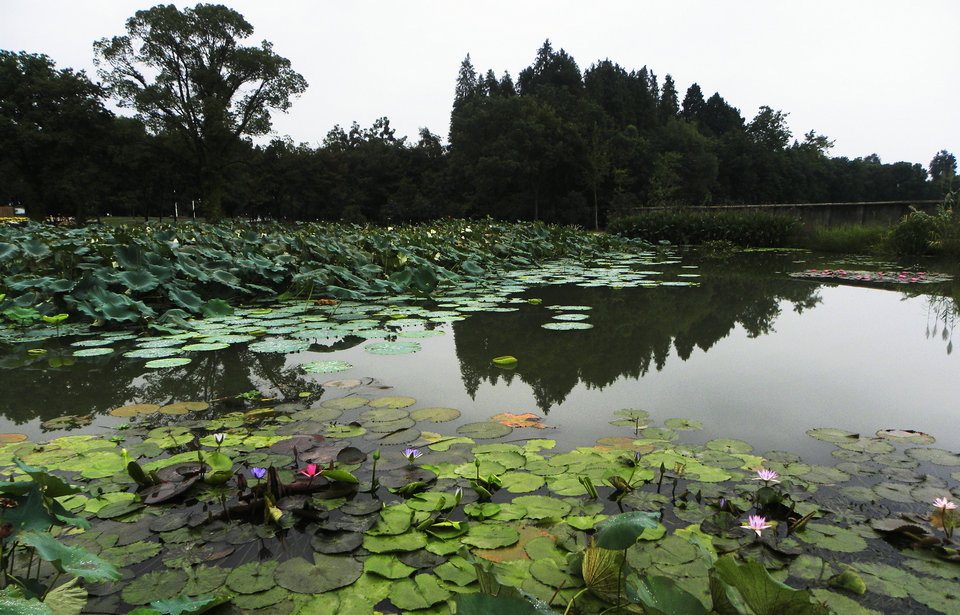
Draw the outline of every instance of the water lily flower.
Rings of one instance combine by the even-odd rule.
[[[214,440],[215,440],[218,445],[222,444],[223,441],[226,435],[222,433],[218,433],[213,435]]]
[[[252,475],[258,479],[262,479],[266,473],[266,469],[259,467],[255,467],[250,470]]]
[[[778,483],[781,481],[777,480],[779,474],[775,471],[763,468],[757,469],[757,477],[753,478],[753,480],[759,480],[764,481],[765,484],[770,483]]]
[[[322,475],[323,469],[318,470],[317,464],[311,462],[304,470],[300,470],[299,473],[311,479],[320,474]]]
[[[415,459],[423,455],[423,453],[417,449],[413,448],[405,449],[403,454],[411,465],[413,464]]]
[[[936,498],[933,505],[937,508],[941,509],[942,511],[953,510],[957,509],[957,505],[945,497],[940,498]]]
[[[749,529],[755,531],[758,537],[760,537],[762,530],[772,527],[772,525],[768,524],[764,516],[756,515],[749,515],[747,523],[740,526],[745,529]]]

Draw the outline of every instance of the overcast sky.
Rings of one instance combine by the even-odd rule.
[[[855,157],[877,153],[884,162],[909,161],[926,165],[940,148],[960,154],[960,0],[833,0],[747,1],[687,0],[672,2],[552,1],[358,0],[350,1],[238,0],[222,2],[243,14],[256,30],[248,45],[267,39],[310,84],[288,113],[276,115],[274,131],[315,147],[336,123],[348,128],[353,120],[365,127],[385,115],[399,134],[415,139],[421,126],[446,138],[457,70],[467,52],[480,73],[492,68],[499,77],[507,69],[513,77],[532,63],[545,38],[574,57],[582,71],[597,61],[608,58],[629,70],[646,66],[661,79],[670,72],[681,96],[696,81],[708,98],[716,90],[749,121],[763,104],[785,112],[795,139],[812,129],[836,141],[831,155]],[[92,41],[123,34],[126,18],[157,3],[134,0],[0,0],[0,48],[48,54],[60,68],[85,69],[94,80]]]

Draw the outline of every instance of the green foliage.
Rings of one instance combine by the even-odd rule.
[[[881,250],[886,240],[889,229],[883,226],[867,225],[845,225],[841,226],[817,228],[811,238],[804,242],[805,246],[815,250],[827,252],[855,254],[873,254]]]
[[[891,231],[889,237],[890,246],[895,253],[902,255],[922,255],[928,253],[934,237],[935,222],[933,217],[925,213],[916,211],[903,218]]]
[[[680,244],[703,244],[708,242],[725,241],[748,247],[782,247],[787,245],[798,224],[795,218],[759,212],[747,213],[713,212],[697,212],[681,210],[658,210],[617,219],[608,226],[608,232],[652,242],[667,241]]]

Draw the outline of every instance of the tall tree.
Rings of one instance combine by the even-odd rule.
[[[659,101],[659,109],[661,121],[665,122],[678,116],[679,110],[678,96],[673,78],[669,73],[665,77]]]
[[[683,100],[682,105],[681,117],[689,122],[696,122],[700,117],[705,106],[705,102],[701,89],[697,83],[693,83],[688,89]]]
[[[940,184],[940,188],[944,193],[951,190],[957,169],[957,161],[955,156],[946,150],[940,150],[930,162],[929,167],[930,176],[933,182]]]
[[[758,113],[746,127],[746,131],[757,144],[769,151],[776,151],[783,150],[787,145],[792,135],[787,125],[786,118],[789,114],[785,114],[779,110],[775,110],[765,105],[760,107]]]
[[[111,94],[124,106],[132,107],[152,130],[175,132],[188,144],[201,177],[205,213],[211,220],[222,216],[222,201],[225,188],[225,172],[243,136],[263,135],[270,131],[272,110],[288,110],[292,99],[308,87],[303,77],[292,69],[289,60],[276,54],[271,43],[263,41],[260,47],[241,46],[240,41],[252,35],[253,28],[240,13],[222,5],[200,4],[180,11],[172,4],[138,12],[126,22],[127,35],[98,40],[94,46],[99,73]]]

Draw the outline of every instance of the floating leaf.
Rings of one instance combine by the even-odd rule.
[[[148,368],[160,368],[179,367],[191,363],[193,359],[187,358],[168,358],[164,359],[157,359],[146,362],[144,366]]]
[[[374,408],[383,408],[398,409],[410,406],[417,402],[413,397],[392,396],[387,397],[382,397],[368,401],[368,405]],[[403,416],[408,416],[405,412]],[[385,419],[389,421],[393,419]]]
[[[546,426],[540,423],[541,417],[531,413],[518,414],[504,413],[500,413],[491,417],[488,420],[500,423],[512,427],[516,427],[520,428],[525,427],[546,428]]]
[[[473,522],[470,525],[467,535],[460,538],[460,542],[482,549],[495,549],[512,545],[516,543],[519,539],[519,533],[512,527],[499,523],[479,523]]]
[[[274,578],[279,586],[294,592],[305,594],[316,594],[326,592],[349,585],[356,581],[363,572],[363,564],[352,557],[346,556],[334,556],[317,553],[313,553],[314,564],[310,563],[301,557],[296,557],[285,561],[278,566],[274,574]]]
[[[421,349],[421,345],[416,342],[397,341],[393,342],[380,342],[368,344],[363,347],[365,351],[373,354],[388,355],[408,354],[417,352]]]
[[[416,421],[427,421],[435,423],[446,422],[459,418],[461,415],[460,411],[452,408],[427,408],[416,410],[410,413],[409,417]]]
[[[561,331],[584,330],[593,328],[594,325],[588,323],[578,322],[550,322],[541,325],[542,328],[552,330]]]
[[[881,429],[876,432],[876,436],[899,442],[918,445],[934,444],[935,440],[933,436],[922,432],[906,429]]]
[[[476,423],[470,423],[459,426],[456,431],[462,436],[477,439],[492,439],[504,437],[512,432],[512,427],[495,422],[478,422]]]
[[[348,370],[353,368],[353,365],[345,361],[336,361],[331,360],[327,361],[317,361],[308,363],[301,365],[301,368],[308,373],[331,373]]]
[[[511,356],[500,356],[492,359],[492,363],[496,366],[503,369],[513,369],[517,367],[518,361],[515,357]]]

